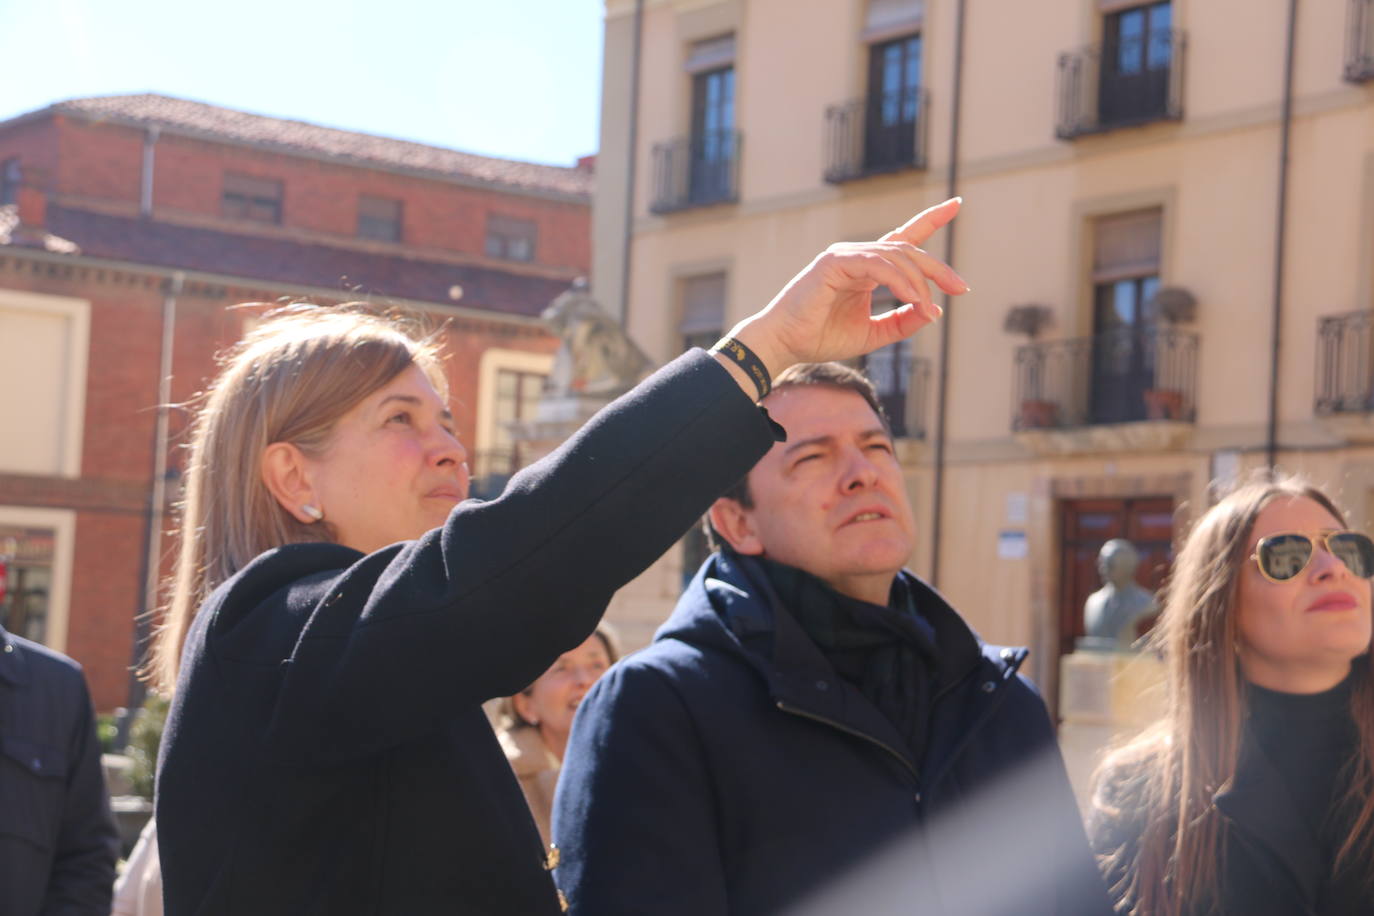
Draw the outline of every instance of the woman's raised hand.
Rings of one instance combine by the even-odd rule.
[[[950,295],[966,293],[970,287],[954,270],[919,247],[958,213],[962,199],[953,198],[926,210],[874,242],[832,244],[792,279],[764,309],[741,322],[729,333],[754,351],[773,375],[795,363],[846,359],[865,354],[906,337],[938,318],[941,310],[932,298],[931,282]],[[885,284],[904,304],[882,315],[871,315],[871,292]]]

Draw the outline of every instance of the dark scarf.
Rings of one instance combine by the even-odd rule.
[[[818,578],[796,568],[758,558],[783,608],[790,613],[839,674],[853,685],[898,729],[915,761],[921,763],[925,749],[937,663],[934,629],[921,613],[911,589],[900,574],[894,581],[888,606],[875,605],[837,593]]]

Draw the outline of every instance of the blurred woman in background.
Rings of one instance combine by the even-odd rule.
[[[498,738],[523,792],[544,843],[549,845],[551,814],[555,791],[575,713],[583,698],[594,683],[620,656],[617,645],[608,624],[603,622],[592,635],[578,647],[560,656],[548,670],[526,689],[502,701],[498,716]]]

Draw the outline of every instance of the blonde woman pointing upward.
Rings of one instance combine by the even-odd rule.
[[[592,632],[612,593],[656,558],[783,433],[755,405],[775,375],[796,362],[849,358],[897,341],[938,317],[930,284],[954,295],[968,290],[960,276],[918,247],[958,212],[956,199],[931,208],[877,242],[834,245],[816,257],[763,310],[739,323],[713,352],[687,352],[603,411],[552,455],[518,474],[494,502],[468,502],[467,451],[454,435],[437,355],[429,341],[384,318],[347,310],[292,308],[260,325],[230,354],[195,423],[174,595],[156,653],[159,671],[179,671],[159,769],[157,809],[167,914],[540,914],[560,911],[538,834],[480,703],[518,692]],[[884,284],[909,305],[872,317],[871,291]]]

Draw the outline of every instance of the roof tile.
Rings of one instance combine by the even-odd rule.
[[[403,298],[534,318],[569,285],[568,281],[504,271],[497,268],[434,262],[403,255],[387,255],[285,239],[268,238],[110,215],[50,205],[47,211],[47,230],[57,237],[75,244],[84,256],[211,273],[273,283],[337,290],[342,294]],[[462,288],[461,300],[454,302],[449,292],[455,285]]]
[[[66,115],[203,134],[223,140],[270,146],[292,152],[340,159],[374,167],[388,167],[480,182],[507,188],[590,199],[593,178],[590,170],[489,157],[398,139],[322,126],[302,121],[277,118],[156,94],[129,94],[72,99],[53,104],[48,110]]]

